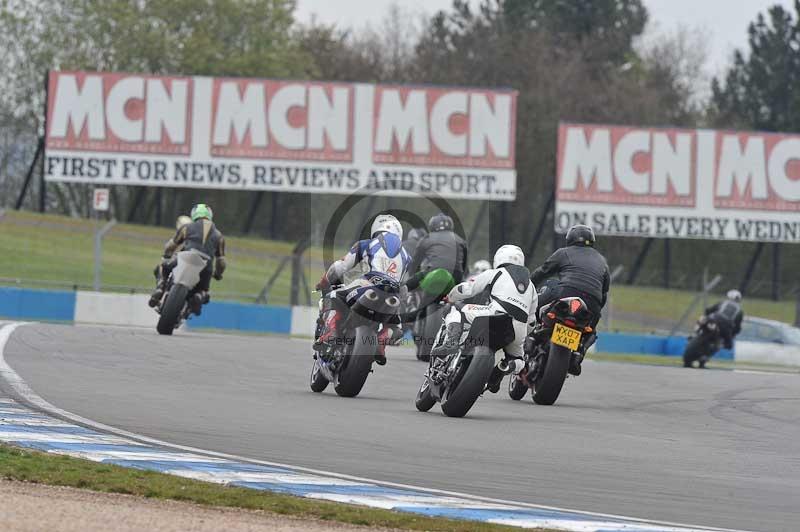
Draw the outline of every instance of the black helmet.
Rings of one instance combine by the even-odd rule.
[[[443,213],[438,213],[431,218],[428,223],[428,229],[430,232],[443,231],[452,231],[454,226],[453,219],[449,216]]]
[[[596,241],[594,230],[590,227],[585,225],[574,225],[567,231],[566,240],[567,246],[572,246],[577,245],[593,247]]]

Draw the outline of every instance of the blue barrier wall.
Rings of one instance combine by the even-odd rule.
[[[292,308],[214,301],[204,307],[201,316],[193,316],[187,323],[187,327],[288,334],[292,332]],[[0,287],[0,317],[16,319],[67,321],[75,321],[76,292],[66,292]],[[670,356],[681,356],[688,340],[684,337],[674,337],[600,332],[597,344],[597,351],[609,353],[625,353]],[[96,315],[119,313],[119,305],[99,299],[94,305],[105,305],[111,308],[94,308]],[[733,352],[722,350],[714,356],[721,359],[734,359]],[[118,297],[136,297],[122,295]]]
[[[254,332],[267,332],[285,334],[289,334],[291,330],[291,323],[292,309],[288,307],[274,307],[258,305],[221,302],[211,302],[204,307],[200,316],[194,316],[186,322],[188,328],[209,328],[238,330]]]
[[[68,292],[37,290],[8,287],[0,287],[0,316],[18,319],[47,320],[72,321],[74,317],[76,296],[74,292]]]
[[[681,357],[688,341],[686,337],[672,337],[652,335],[645,335],[599,332],[596,350],[600,352],[611,353],[643,354]],[[723,349],[714,355],[715,358],[733,360],[735,354],[730,350]]]

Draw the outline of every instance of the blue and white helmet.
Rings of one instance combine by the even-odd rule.
[[[394,234],[402,240],[403,236],[403,229],[401,224],[394,215],[382,214],[376,217],[372,224],[370,234],[371,238],[373,238],[378,234],[382,232],[388,232]]]

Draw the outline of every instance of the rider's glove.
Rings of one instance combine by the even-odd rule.
[[[326,273],[317,284],[314,288],[318,291],[322,291],[324,292],[330,289],[330,282]]]
[[[213,278],[218,281],[221,281],[223,277],[223,275],[221,271],[217,270],[213,272]]]

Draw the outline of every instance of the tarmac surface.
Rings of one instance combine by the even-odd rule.
[[[310,341],[270,336],[246,336],[185,333],[163,338],[151,330],[36,324],[16,329],[6,347],[5,358],[37,394],[58,407],[108,425],[176,444],[372,479],[558,507],[705,526],[765,531],[794,531],[800,527],[800,377],[793,375],[676,368],[586,361],[582,377],[569,379],[557,404],[551,407],[511,401],[504,392],[482,396],[465,419],[443,417],[437,405],[428,413],[418,413],[412,403],[426,365],[415,360],[411,349],[389,348],[387,366],[375,368],[359,398],[338,398],[332,389],[316,395],[307,387],[311,362]]]

